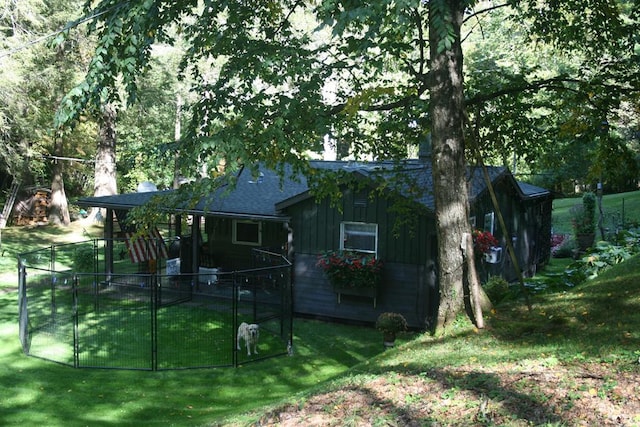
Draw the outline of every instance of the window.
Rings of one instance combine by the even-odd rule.
[[[494,234],[494,212],[491,212],[484,215],[484,231],[488,231],[492,234]]]
[[[378,232],[378,225],[374,224],[350,222],[343,222],[340,229],[341,233],[341,245],[340,249],[344,250],[377,254]]]
[[[233,220],[233,229],[232,242],[235,244],[248,245],[261,246],[261,222]]]

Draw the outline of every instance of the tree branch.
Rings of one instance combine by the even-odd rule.
[[[418,88],[417,92],[414,94],[406,96],[392,102],[368,106],[360,109],[360,111],[372,112],[381,111],[388,111],[409,105],[421,96],[426,91],[428,87],[427,83],[423,82]],[[341,103],[330,108],[329,113],[331,116],[339,113],[346,107],[347,103]]]
[[[477,19],[478,15],[479,15],[491,12],[498,9],[506,7],[508,7],[511,5],[508,3],[504,3],[502,4],[494,5],[478,11],[473,13],[467,17],[463,20],[463,24],[464,24],[469,20],[475,18]]]
[[[511,95],[526,91],[533,91],[545,88],[553,88],[567,90],[573,90],[561,84],[564,83],[580,83],[581,81],[577,79],[565,77],[555,77],[538,81],[525,83],[525,84],[507,87],[501,90],[486,94],[479,94],[466,100],[466,105],[475,105],[484,103],[506,95]]]

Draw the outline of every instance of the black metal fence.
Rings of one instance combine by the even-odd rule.
[[[291,264],[281,255],[261,250],[254,250],[255,267],[240,271],[226,272],[214,269],[202,269],[196,274],[181,273],[171,266],[172,260],[158,259],[150,273],[148,266],[134,265],[125,256],[112,262],[112,268],[104,269],[107,248],[104,240],[94,240],[70,245],[61,245],[23,254],[19,258],[19,332],[23,350],[26,354],[74,367],[158,370],[232,366],[286,354],[292,346],[292,309]],[[237,349],[236,331],[242,322],[257,324],[261,327],[257,354],[248,355],[244,340]],[[119,241],[110,243],[117,249]]]

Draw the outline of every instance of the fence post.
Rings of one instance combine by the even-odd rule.
[[[238,359],[237,340],[236,333],[238,326],[238,307],[239,287],[237,281],[237,275],[234,271],[233,275],[232,302],[232,328],[231,332],[232,346],[232,356],[233,366],[236,367],[238,366]]]
[[[72,277],[72,300],[73,308],[72,306],[73,314],[73,350],[74,368],[78,368],[80,366],[79,355],[79,324],[78,301],[78,275],[74,274]]]
[[[19,286],[18,290],[19,300],[19,335],[22,346],[23,352],[28,355],[30,348],[29,342],[30,344],[28,325],[28,307],[26,295],[26,268],[21,259],[19,258],[18,264],[19,274]]]
[[[152,370],[157,372],[158,366],[158,338],[157,315],[158,309],[160,305],[158,296],[159,296],[157,279],[157,275],[155,272],[151,272],[149,280],[151,289],[151,331],[152,359]]]

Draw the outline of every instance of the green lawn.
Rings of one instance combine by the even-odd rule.
[[[315,387],[346,372],[350,367],[366,361],[383,351],[380,333],[371,328],[328,324],[309,320],[296,320],[294,328],[294,357],[283,356],[234,368],[196,369],[151,372],[145,371],[90,369],[76,369],[24,355],[19,345],[16,309],[16,293],[0,287],[0,357],[3,362],[0,366],[0,426],[36,425],[57,426],[142,425],[205,425],[217,419],[271,404],[292,395]],[[187,345],[175,350],[186,351],[190,351]]]
[[[619,373],[640,376],[640,256],[611,269],[595,280],[573,288],[533,295],[531,311],[520,301],[506,302],[487,315],[488,329],[479,332],[462,319],[451,334],[439,339],[423,334],[401,336],[401,344],[392,351],[383,351],[380,333],[371,328],[330,324],[318,321],[295,319],[295,354],[291,357],[280,357],[232,368],[178,370],[152,372],[130,370],[76,369],[23,355],[18,338],[15,254],[27,248],[39,247],[49,237],[72,239],[71,233],[46,228],[38,230],[3,229],[0,284],[0,389],[0,425],[92,426],[135,425],[248,425],[263,417],[265,413],[283,407],[303,407],[314,393],[343,388],[349,389],[383,378],[387,384],[399,383],[407,376],[445,388],[436,394],[404,397],[407,406],[427,398],[431,423],[458,425],[476,424],[478,417],[461,412],[454,416],[448,410],[453,404],[472,409],[481,404],[479,392],[471,398],[464,391],[481,390],[490,400],[494,419],[523,419],[534,413],[552,414],[559,405],[567,411],[579,404],[585,392],[592,404],[623,404],[633,397],[633,393],[614,394],[614,385]],[[536,382],[519,385],[540,369],[550,369],[549,374],[562,375],[558,396],[565,401],[552,403],[551,391],[536,388]],[[597,366],[605,372],[592,393],[574,372],[588,372],[589,366]],[[508,390],[494,379],[510,372],[513,390]],[[554,416],[545,425],[573,425],[570,421],[560,422],[562,415]],[[640,411],[627,413],[635,425],[640,425]],[[633,193],[625,197],[625,207],[632,205]],[[515,407],[517,399],[526,401],[527,407]],[[549,271],[557,273],[556,261],[552,260]],[[334,419],[339,426],[348,420]]]
[[[133,370],[78,369],[23,355],[18,336],[17,311],[17,254],[46,246],[52,242],[72,242],[86,239],[82,226],[75,224],[70,228],[53,227],[11,228],[3,229],[0,263],[0,357],[3,362],[0,367],[0,425],[93,426],[110,425],[206,425],[217,419],[272,403],[316,386],[343,374],[351,367],[367,360],[383,351],[381,334],[372,328],[331,324],[310,320],[296,320],[294,327],[294,357],[278,357],[233,368],[197,369],[150,372]],[[185,307],[175,307],[171,313],[161,310],[160,316],[167,328],[160,332],[160,339],[169,343],[161,350],[167,363],[176,366],[191,352],[193,358],[211,360],[211,355],[190,347],[188,334],[176,337],[172,328],[181,322],[193,320],[192,314],[187,318],[176,313]],[[101,334],[109,334],[109,328],[95,325],[82,331],[88,340],[84,345],[102,345],[92,339]],[[195,328],[215,329],[220,324],[207,312]],[[66,363],[69,356],[50,342],[36,345],[44,345]],[[135,345],[114,339],[120,346],[116,352],[127,353]],[[100,236],[100,228],[89,229],[92,235]],[[131,324],[125,317],[109,320]],[[215,338],[212,334],[211,352],[216,351]],[[275,345],[265,336],[265,346]],[[105,358],[114,352],[104,351]],[[241,363],[246,355],[239,355]]]
[[[640,191],[632,192],[604,195],[602,199],[602,208],[605,227],[613,229],[620,224],[638,226],[640,223]],[[552,224],[554,233],[559,234],[569,234],[572,232],[571,221],[571,210],[574,206],[583,204],[580,196],[575,198],[567,198],[555,200],[553,206]],[[598,215],[598,209],[595,214]]]

